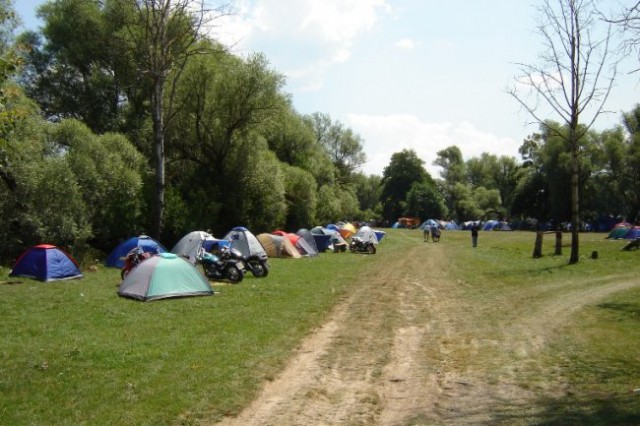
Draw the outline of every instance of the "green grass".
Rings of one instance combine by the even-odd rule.
[[[240,285],[215,284],[216,296],[163,300],[145,303],[117,297],[119,270],[100,267],[97,272],[86,272],[83,280],[48,283],[7,277],[7,268],[0,270],[0,424],[113,425],[128,424],[149,425],[198,424],[238,412],[254,396],[263,380],[272,380],[301,339],[326,319],[331,307],[357,286],[367,285],[357,276],[376,266],[375,256],[398,256],[406,243],[422,244],[420,231],[388,230],[388,236],[374,256],[326,253],[314,258],[296,260],[272,259],[272,271],[265,280],[248,276]],[[609,280],[631,279],[637,275],[640,251],[621,252],[622,243],[604,240],[604,234],[581,234],[581,262],[568,267],[570,235],[565,234],[563,256],[553,256],[553,235],[546,236],[543,258],[532,260],[534,235],[530,233],[480,232],[479,247],[472,249],[469,232],[444,232],[440,247],[447,252],[454,268],[451,279],[458,283],[463,298],[483,304],[496,315],[496,325],[517,313],[489,308],[508,299],[526,304],[525,298],[553,299],[571,288]],[[544,355],[549,365],[557,365],[571,389],[566,399],[539,401],[546,408],[540,424],[640,424],[639,396],[628,391],[640,386],[639,348],[640,290],[630,290],[580,310],[571,324],[563,329],[560,337]],[[597,260],[589,259],[592,251],[600,253]]]
[[[524,424],[565,425],[640,425],[640,395],[631,391],[640,387],[640,287],[611,295],[576,312],[567,325],[555,331],[555,339],[539,358],[539,365],[543,369],[524,372],[520,378],[522,387],[532,386],[535,392],[537,384],[556,381],[566,383],[566,395],[560,398],[542,397],[536,405],[541,410]],[[554,256],[555,242],[553,234],[546,235],[542,259],[532,259],[534,234],[481,232],[479,248],[467,248],[467,240],[456,238],[451,242],[461,254],[452,259],[456,266],[456,278],[461,285],[462,293],[471,301],[476,301],[486,308],[483,312],[491,316],[496,326],[507,323],[541,301],[551,302],[571,294],[573,290],[595,288],[603,284],[640,280],[640,251],[621,251],[627,241],[610,241],[602,234],[580,234],[580,262],[576,265],[568,265],[570,250],[570,234],[563,234],[563,256]],[[598,251],[598,259],[590,258],[593,251]],[[549,372],[558,377],[549,378]]]
[[[8,269],[0,270],[0,318],[0,424],[133,424],[140,425],[191,424],[236,412],[250,399],[262,381],[271,379],[305,334],[325,320],[330,308],[338,301],[359,271],[368,266],[365,257],[348,253],[339,254],[327,253],[318,257],[297,260],[273,258],[271,274],[263,280],[248,276],[238,285],[215,283],[216,296],[163,300],[146,303],[117,297],[118,269],[100,268],[98,272],[85,272],[85,279],[50,283],[7,277]]]

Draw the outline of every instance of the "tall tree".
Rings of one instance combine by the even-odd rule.
[[[407,195],[407,202],[405,211],[405,215],[413,217],[418,217],[424,219],[442,219],[446,217],[448,213],[443,197],[438,191],[437,187],[433,181],[426,180],[422,182],[417,182],[413,184]]]
[[[455,188],[457,184],[467,185],[468,181],[466,167],[461,150],[456,146],[450,146],[438,152],[433,164],[441,167],[440,176],[442,180],[438,182],[443,192],[448,210],[451,212],[457,211],[456,204],[457,201]]]
[[[393,221],[404,214],[406,208],[407,196],[413,185],[428,180],[432,180],[423,165],[424,161],[419,158],[414,150],[410,149],[403,149],[405,150],[393,154],[390,163],[383,169],[382,188],[380,198],[382,203],[384,220]]]
[[[510,93],[541,126],[547,121],[538,108],[540,104],[547,105],[566,125],[569,132],[565,135],[560,135],[570,147],[571,157],[571,214],[572,234],[571,253],[569,263],[574,264],[579,261],[579,159],[582,139],[602,112],[615,79],[617,62],[613,60],[610,46],[611,34],[610,23],[603,33],[599,33],[600,16],[592,0],[544,0],[539,10],[541,19],[539,31],[543,39],[544,53],[540,56],[540,64],[521,64],[522,76],[517,79],[518,83],[528,85],[533,99],[513,88]]]
[[[21,34],[20,41],[28,46],[25,69],[20,80],[28,95],[38,102],[46,118],[56,122],[69,117],[81,120],[95,132],[102,133],[106,131],[116,130],[123,97],[118,83],[119,71],[117,64],[122,56],[122,44],[115,41],[114,32],[117,26],[98,1],[76,0],[59,0],[44,3],[37,11],[44,24],[41,33],[31,32]]]
[[[282,181],[285,176],[275,155],[266,156],[269,142],[285,138],[287,144],[298,136],[307,137],[308,132],[285,132],[280,139],[274,129],[284,125],[284,111],[289,107],[285,96],[279,92],[285,79],[270,68],[263,54],[252,55],[246,59],[224,52],[214,55],[203,55],[190,60],[177,87],[175,102],[182,106],[176,112],[174,125],[168,132],[168,183],[179,187],[183,199],[190,208],[188,214],[196,225],[209,227],[212,222],[224,232],[242,220],[245,226],[252,224],[263,230],[270,230],[283,225],[281,220],[285,217]],[[284,157],[304,163],[298,156]],[[273,196],[272,202],[267,202],[266,196]],[[274,208],[282,210],[275,214]]]
[[[627,142],[624,147],[623,166],[620,176],[621,190],[624,195],[627,208],[626,212],[629,219],[637,221],[640,217],[640,105],[636,105],[633,111],[623,114],[623,125],[628,134]]]
[[[205,0],[119,0],[124,19],[123,40],[136,55],[139,67],[150,87],[150,98],[155,164],[155,207],[152,234],[159,237],[162,231],[165,202],[165,139],[168,127],[176,106],[173,102],[177,83],[189,58],[199,54],[208,53],[199,42],[203,31],[209,21],[226,13],[226,5],[210,9]]]
[[[306,116],[305,120],[315,133],[317,142],[322,146],[331,160],[336,170],[337,183],[342,186],[351,185],[354,180],[354,174],[358,168],[366,161],[366,156],[364,152],[361,137],[338,121],[333,121],[329,115],[316,112],[310,116]]]

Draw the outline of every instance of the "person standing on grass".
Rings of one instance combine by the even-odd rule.
[[[427,225],[423,226],[423,238],[424,242],[428,242],[429,240],[429,235],[430,231],[429,230],[429,226],[425,226]]]
[[[478,223],[474,223],[471,228],[472,245],[473,247],[477,247],[478,235],[479,228],[479,224]]]
[[[431,234],[432,240],[435,244],[435,242],[439,242],[440,234],[440,230],[438,226],[434,225],[432,225],[431,230]]]

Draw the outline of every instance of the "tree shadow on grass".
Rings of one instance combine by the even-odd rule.
[[[573,398],[541,400],[536,404],[540,409],[535,411],[536,415],[526,414],[516,414],[511,410],[495,413],[492,420],[489,424],[513,425],[560,426],[623,426],[640,425],[640,395],[630,394],[605,399],[601,398],[583,399],[577,400]]]
[[[599,399],[575,401],[556,401],[550,402],[545,405],[545,409],[541,417],[541,421],[535,424],[543,426],[578,425],[588,426],[605,425],[636,425],[640,424],[640,399],[635,395],[630,395],[604,400]]]
[[[618,302],[620,303],[610,302],[608,303],[604,303],[597,305],[597,307],[611,311],[614,311],[620,314],[623,314],[633,319],[640,319],[640,304],[634,303],[626,303]]]
[[[543,276],[546,274],[565,269],[571,266],[565,263],[563,264],[553,265],[542,267],[537,266],[539,265],[532,265],[532,267],[513,268],[497,270],[494,272],[486,272],[482,273],[483,276],[488,278],[503,279],[507,277],[511,278],[524,277],[528,278],[536,275]]]

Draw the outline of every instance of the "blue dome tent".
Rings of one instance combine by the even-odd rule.
[[[46,282],[60,280],[82,278],[83,276],[76,261],[68,254],[54,245],[44,244],[40,244],[32,247],[23,252],[16,261],[9,275],[13,277],[20,277],[31,278]]]
[[[144,252],[157,254],[167,252],[167,251],[161,244],[150,237],[145,235],[142,235],[137,237],[132,237],[116,246],[107,258],[105,264],[106,266],[111,267],[122,268],[124,265],[124,258],[134,248],[139,247]]]

